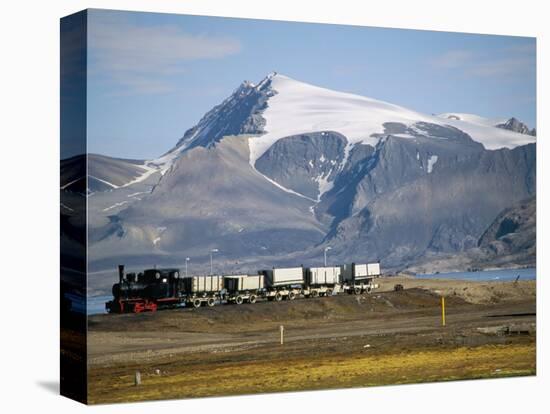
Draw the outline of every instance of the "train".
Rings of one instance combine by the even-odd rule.
[[[106,303],[106,310],[110,313],[138,313],[182,306],[196,308],[203,306],[211,307],[220,304],[233,304],[240,305],[244,303],[254,304],[259,300],[275,301],[294,300],[299,297],[309,298],[322,297],[329,297],[336,294],[358,294],[369,293],[378,286],[374,280],[381,276],[380,262],[359,264],[353,263],[339,266],[307,267],[302,266],[296,267],[276,268],[261,270],[252,275],[246,274],[191,276],[182,276],[179,268],[159,268],[147,269],[138,273],[126,273],[124,264],[118,266],[119,281],[112,286],[113,299]]]

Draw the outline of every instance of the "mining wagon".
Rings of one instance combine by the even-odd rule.
[[[292,268],[275,268],[260,271],[259,274],[264,276],[265,286],[265,297],[270,301],[280,301],[284,299],[293,300],[297,297],[302,294],[304,283],[304,267],[294,267]]]
[[[233,303],[239,305],[246,302],[253,304],[256,303],[257,299],[265,295],[264,276],[262,275],[248,275],[244,274],[242,275],[230,275],[224,276],[224,287],[225,291],[222,297],[229,303]]]
[[[222,293],[224,286],[224,277],[220,275],[207,275],[203,276],[191,276],[182,278],[181,288],[182,290],[181,295],[186,306],[190,306],[197,308],[206,305],[210,307],[222,301]]]
[[[369,293],[378,286],[374,283],[374,279],[380,276],[380,264],[377,262],[373,263],[359,264],[353,263],[350,265],[345,264],[341,266],[342,286],[342,290],[351,294],[356,294]]]
[[[306,297],[331,296],[335,293],[339,292],[341,288],[341,271],[340,267],[313,267],[305,269],[305,285],[303,293]]]

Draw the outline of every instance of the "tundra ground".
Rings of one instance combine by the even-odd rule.
[[[192,310],[182,309],[135,315],[96,315],[89,318],[89,403],[102,403],[320,389],[527,375],[536,374],[536,319],[535,282],[505,283],[456,282],[455,289],[446,282],[429,281],[429,286],[406,286],[404,291],[392,292],[393,280],[381,283],[381,291],[365,296],[345,295],[328,298],[305,299],[280,303],[266,302],[253,305],[232,305]],[[447,313],[446,326],[441,326],[440,295],[443,291],[446,296]],[[284,344],[280,344],[279,328],[283,324],[285,333]],[[134,376],[139,370],[142,385],[134,386]]]

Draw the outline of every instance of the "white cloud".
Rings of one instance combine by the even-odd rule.
[[[435,58],[432,62],[434,66],[441,68],[455,68],[465,64],[471,61],[475,56],[471,51],[463,50],[453,50],[445,53]]]
[[[505,58],[493,61],[480,62],[467,70],[469,74],[477,76],[489,76],[514,75],[524,73],[534,69],[534,59],[527,57],[512,57],[510,58]]]
[[[144,93],[161,93],[170,90],[171,83],[168,77],[185,72],[188,62],[209,59],[220,59],[240,52],[241,46],[239,40],[228,36],[214,36],[207,34],[193,34],[183,31],[180,27],[172,25],[139,26],[124,20],[111,18],[94,21],[89,27],[90,73],[111,81],[131,92]]]
[[[452,50],[445,53],[432,59],[431,63],[436,69],[458,70],[466,75],[480,77],[509,76],[534,74],[536,65],[536,56],[535,45],[525,44],[511,46],[500,50],[496,50],[489,54],[484,54],[467,50]]]

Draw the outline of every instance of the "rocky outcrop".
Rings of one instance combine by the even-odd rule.
[[[536,128],[531,129],[524,123],[513,117],[504,123],[496,125],[496,127],[528,135],[536,136]]]

